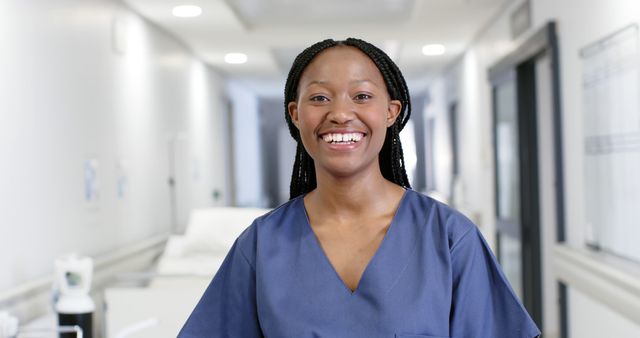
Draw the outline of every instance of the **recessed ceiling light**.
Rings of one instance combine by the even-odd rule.
[[[224,58],[225,62],[231,64],[241,64],[246,63],[248,58],[246,54],[242,53],[227,53]]]
[[[192,5],[180,5],[182,6],[177,6],[173,8],[172,13],[174,16],[179,17],[187,18],[200,16],[202,14],[202,10],[200,7]]]
[[[422,53],[427,56],[436,56],[445,54],[446,50],[445,46],[444,46],[440,44],[429,44],[422,47]]]

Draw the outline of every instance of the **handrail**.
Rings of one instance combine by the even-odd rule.
[[[591,297],[601,303],[605,304],[618,313],[640,325],[640,265],[623,259],[616,256],[600,252],[593,252],[583,249],[578,249],[563,245],[556,245],[553,250],[555,272],[559,280]]]
[[[94,257],[94,267],[96,273],[103,269],[113,265],[139,253],[154,247],[165,243],[169,234],[159,234],[139,242],[110,252],[106,254]],[[0,292],[0,306],[6,303],[9,303],[21,298],[27,298],[41,292],[50,290],[53,283],[53,275],[47,276],[23,283],[21,285],[5,291]]]

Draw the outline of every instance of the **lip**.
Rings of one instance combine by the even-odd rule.
[[[333,151],[342,152],[346,152],[354,150],[359,147],[362,141],[361,139],[361,141],[349,144],[332,144],[321,141],[325,144],[323,146],[328,148],[329,150]]]

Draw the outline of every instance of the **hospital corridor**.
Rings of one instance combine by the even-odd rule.
[[[412,190],[462,213],[483,235],[514,294],[545,338],[640,338],[640,0],[8,0],[0,0],[0,338],[176,338],[217,271],[231,262],[224,259],[254,220],[291,200],[297,166],[308,162],[298,155],[304,149],[284,117],[297,118],[285,97],[287,77],[298,54],[320,40],[364,39],[384,52],[404,76],[410,97],[410,117],[399,133],[401,161]],[[394,337],[439,337],[444,334],[417,330]],[[375,252],[361,278],[374,276],[370,270],[383,253]],[[265,273],[268,263],[257,267],[247,260],[254,274]],[[351,133],[348,140],[354,144],[370,135]],[[387,83],[387,69],[371,58]],[[319,96],[312,98],[317,107],[332,100]],[[269,311],[291,311],[283,302]],[[412,285],[429,289],[432,284],[416,282]],[[391,246],[388,232],[381,245]],[[284,285],[277,293],[292,294]],[[330,142],[343,142],[340,133]],[[389,267],[388,274],[402,273]],[[309,287],[323,283],[317,278]],[[449,333],[454,338],[472,338]]]

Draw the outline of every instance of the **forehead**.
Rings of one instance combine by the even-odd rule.
[[[354,80],[367,80],[380,83],[384,85],[384,79],[380,71],[372,60],[364,53],[356,47],[339,45],[341,46],[331,47],[321,52],[310,62],[301,75],[300,83],[311,81],[336,81],[345,78],[350,78]]]

